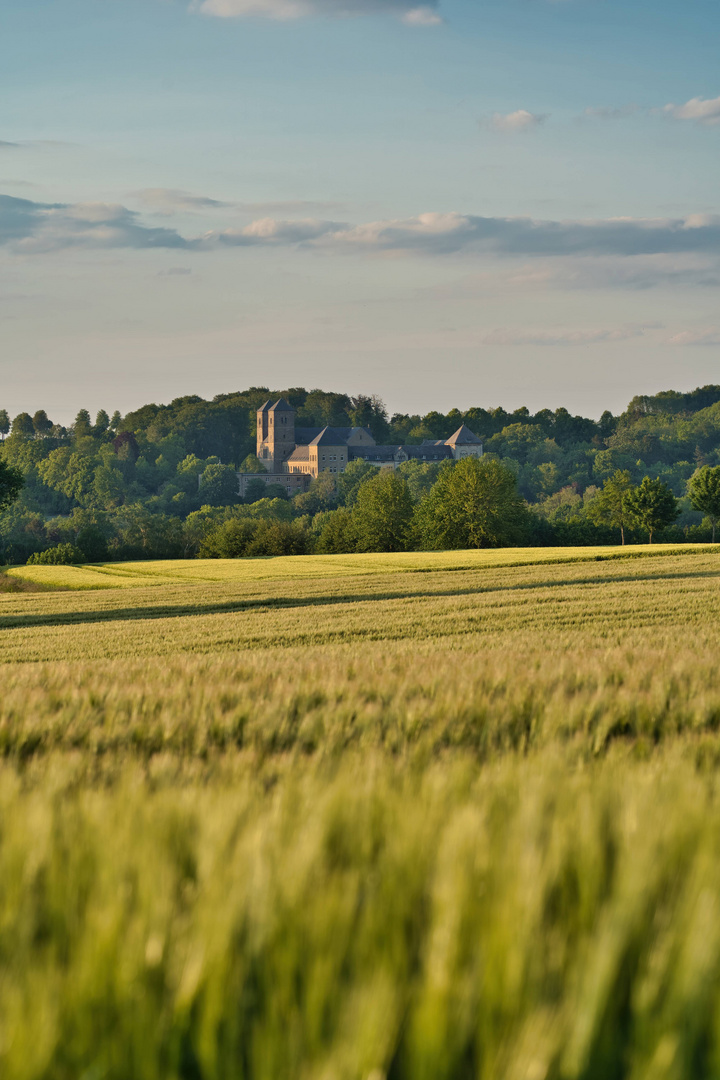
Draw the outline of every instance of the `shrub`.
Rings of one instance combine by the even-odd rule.
[[[83,563],[87,561],[86,557],[80,549],[71,543],[63,543],[54,547],[32,554],[27,561],[27,565],[74,565]]]

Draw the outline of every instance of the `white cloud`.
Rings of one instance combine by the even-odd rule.
[[[712,126],[720,124],[720,96],[713,99],[694,98],[682,105],[669,104],[664,107],[663,111],[674,119],[683,120],[692,120],[705,125]]]
[[[192,6],[205,15],[224,18],[263,18],[279,21],[288,21],[311,17],[348,17],[378,14],[393,14],[410,26],[435,26],[443,21],[437,12],[437,0],[419,5],[413,0],[195,0]]]
[[[344,229],[342,224],[313,219],[303,219],[294,221],[280,220],[268,217],[260,219],[241,229],[230,229],[208,235],[207,241],[217,240],[225,244],[236,246],[271,245],[292,245],[315,241]]]
[[[121,205],[101,203],[49,204],[2,195],[0,199],[0,243],[28,253],[70,246],[210,249],[220,246],[310,246],[330,252],[406,253],[439,256],[461,253],[514,257],[586,259],[668,256],[699,260],[690,268],[705,274],[712,271],[701,260],[717,260],[720,255],[720,216],[695,215],[682,219],[620,219],[569,221],[484,217],[454,213],[431,212],[405,219],[390,219],[354,224],[318,218],[284,219],[266,215],[241,228],[230,227],[187,238],[176,230],[146,225],[138,214]]]
[[[433,26],[441,24],[443,21],[442,17],[430,6],[426,5],[409,10],[402,17],[402,21],[407,24],[413,26]]]
[[[688,346],[720,346],[720,328],[715,327],[713,328],[700,328],[682,331],[669,338],[669,343],[673,345]]]
[[[498,130],[513,132],[527,131],[536,127],[542,123],[547,118],[547,114],[534,114],[522,108],[508,114],[494,113],[492,120],[493,126]]]

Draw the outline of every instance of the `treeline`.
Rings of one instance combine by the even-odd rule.
[[[389,415],[381,400],[300,388],[276,391],[258,387],[206,401],[196,396],[179,398],[165,406],[149,405],[123,416],[101,410],[94,419],[83,409],[69,428],[56,424],[44,410],[12,418],[0,409],[0,459],[6,474],[22,481],[21,495],[0,513],[0,563],[19,563],[54,548],[47,558],[150,558],[220,554],[222,550],[244,555],[317,550],[379,550],[362,523],[360,490],[376,478],[377,469],[362,462],[353,463],[335,485],[328,475],[313,482],[310,491],[289,501],[280,486],[251,485],[245,500],[238,498],[236,471],[261,471],[255,455],[255,409],[268,398],[283,395],[297,410],[298,426],[366,426],[378,443],[409,444],[447,437],[464,422],[485,441],[484,467],[497,462],[519,501],[501,530],[473,538],[434,534],[427,514],[457,466],[409,461],[399,468],[407,528],[402,542],[407,546],[475,546],[479,543],[590,544],[618,542],[621,527],[629,540],[647,538],[647,529],[629,512],[622,524],[600,511],[605,486],[622,474],[624,491],[641,487],[645,480],[660,483],[672,499],[673,519],[654,528],[654,539],[708,541],[713,536],[713,515],[688,490],[697,475],[720,466],[720,386],[707,386],[686,394],[671,392],[634,399],[619,417],[605,411],[598,421],[570,414],[564,409],[538,411],[471,408],[464,412]]]

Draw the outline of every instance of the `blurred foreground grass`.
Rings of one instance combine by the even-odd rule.
[[[171,583],[127,591],[15,594],[0,596],[0,1039],[0,1075],[6,1080],[285,1078],[331,1080],[703,1078],[720,1076],[720,672],[718,668],[720,557],[709,552],[604,562],[290,579]]]

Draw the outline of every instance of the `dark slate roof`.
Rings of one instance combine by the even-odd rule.
[[[270,403],[268,399],[261,407],[258,411],[259,412],[264,412],[269,411],[270,407]]]
[[[295,439],[297,445],[308,444],[320,434],[324,429],[316,427],[316,428],[299,427],[295,426]]]
[[[351,436],[354,431],[359,430],[363,431],[372,439],[370,431],[366,428],[342,427],[323,428],[295,427],[296,445],[310,443],[325,430],[329,430],[335,433],[340,439],[339,445],[346,442]]]
[[[282,411],[295,412],[295,410],[286,402],[284,398],[281,398],[271,406],[269,407],[269,411]]]
[[[385,446],[375,446],[348,446],[348,452],[351,459],[358,458],[370,461],[389,461],[394,460],[397,453],[401,448],[399,445]]]
[[[447,445],[451,446],[456,445],[482,445],[482,440],[477,437],[464,423],[450,438],[446,440]]]
[[[400,458],[433,461],[444,460],[452,457],[452,449],[444,443],[427,443],[423,445],[348,446],[349,459],[360,459],[372,462],[381,462],[394,461]]]
[[[309,445],[303,445],[301,446],[296,446],[292,453],[290,455],[287,460],[291,462],[300,462],[309,461]]]
[[[431,461],[434,460],[444,460],[452,456],[452,448],[444,443],[429,443],[431,444],[413,445],[407,445],[402,447],[408,458]]]
[[[311,440],[311,445],[318,446],[322,445],[337,446],[345,445],[346,441],[339,430],[328,426],[323,429],[315,438]]]

